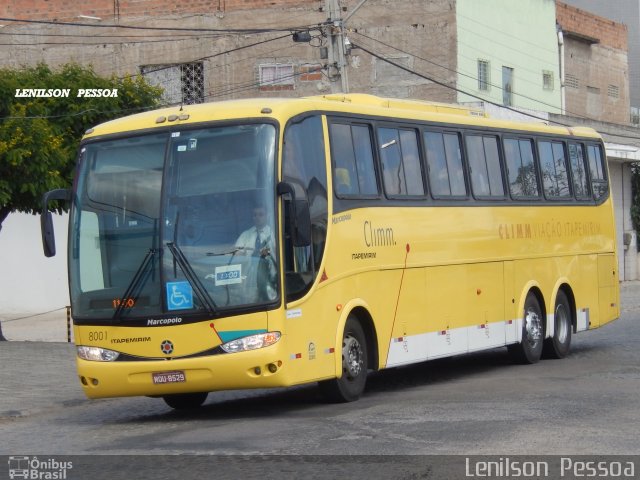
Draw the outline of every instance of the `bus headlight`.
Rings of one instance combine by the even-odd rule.
[[[109,362],[114,361],[119,357],[119,353],[114,351],[97,347],[79,346],[77,348],[77,353],[79,357],[85,360],[94,361]]]
[[[268,332],[266,333],[253,335],[233,340],[221,345],[221,348],[228,353],[233,353],[257,349],[267,347],[274,344],[279,340],[281,336],[280,332]]]

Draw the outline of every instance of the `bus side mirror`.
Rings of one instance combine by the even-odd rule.
[[[291,198],[290,203],[291,212],[290,217],[290,229],[293,245],[296,247],[305,247],[311,245],[311,224],[309,202],[305,199],[296,199],[294,187],[290,183],[284,182],[279,182],[277,186],[277,194],[281,196],[289,194]]]
[[[44,254],[47,257],[51,257],[55,256],[56,252],[55,240],[52,215],[48,208],[49,202],[53,200],[62,200],[69,201],[71,198],[71,190],[67,189],[57,189],[45,193],[42,200],[43,206],[41,216],[41,231]]]

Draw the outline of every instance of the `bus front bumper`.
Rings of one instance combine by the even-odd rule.
[[[179,359],[166,360],[97,362],[77,358],[77,369],[80,382],[87,397],[94,398],[129,396],[161,396],[169,394],[239,389],[282,387],[292,385],[286,373],[286,359],[280,344],[252,351]]]

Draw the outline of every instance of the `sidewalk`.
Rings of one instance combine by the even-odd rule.
[[[34,313],[12,314],[12,315],[0,313],[0,321],[2,325],[2,332],[5,338],[9,341],[27,341],[50,342],[68,342],[66,307],[59,309],[43,313]],[[71,338],[73,341],[73,332],[71,332]]]

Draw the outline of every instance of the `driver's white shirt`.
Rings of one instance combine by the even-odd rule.
[[[256,236],[259,235],[260,244],[264,246],[260,248],[269,248],[273,255],[275,245],[271,229],[268,225],[263,226],[259,233],[256,226],[254,226],[241,233],[236,242],[235,247],[242,249],[245,255],[252,255],[253,253],[256,241]]]

